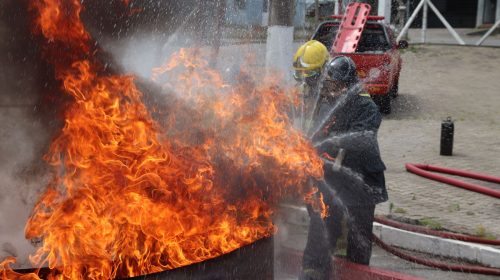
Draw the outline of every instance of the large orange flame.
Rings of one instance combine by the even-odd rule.
[[[154,72],[154,79],[164,85],[167,108],[158,122],[152,119],[132,76],[103,75],[101,64],[92,57],[91,38],[84,28],[79,16],[82,9],[78,0],[33,0],[31,7],[38,14],[36,28],[46,39],[46,58],[54,64],[57,77],[62,83],[62,93],[70,95],[73,101],[65,110],[65,125],[50,147],[45,159],[53,166],[54,175],[45,192],[35,207],[26,227],[26,238],[40,238],[43,242],[31,260],[36,267],[47,265],[52,271],[49,279],[106,279],[135,276],[175,268],[219,256],[274,233],[272,215],[282,197],[292,195],[310,198],[314,189],[308,182],[311,177],[322,178],[322,163],[312,147],[292,126],[287,114],[292,99],[271,81],[252,82],[249,75],[240,74],[237,84],[227,85],[220,74],[210,68],[202,51],[182,50]],[[0,275],[5,279],[37,279],[36,274],[20,275],[10,270],[8,265],[14,261],[10,258],[0,264]]]

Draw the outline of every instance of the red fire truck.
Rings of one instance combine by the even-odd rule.
[[[406,41],[396,42],[395,36],[391,28],[383,22],[384,17],[376,16],[369,16],[370,7],[368,4],[352,3],[346,10],[345,15],[331,16],[331,20],[324,21],[318,27],[312,38],[321,42],[330,50],[332,56],[343,55],[351,57],[357,66],[359,77],[364,83],[367,90],[379,107],[381,112],[387,114],[391,113],[391,99],[397,96],[399,84],[399,78],[402,65],[402,60],[399,50],[409,47]]]

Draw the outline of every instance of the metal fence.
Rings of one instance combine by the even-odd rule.
[[[408,20],[404,26],[401,30],[397,38],[398,41],[402,39],[406,34],[419,13],[422,9],[423,14],[422,18],[421,37],[421,43],[427,43],[427,21],[429,12],[429,8],[435,13],[438,18],[444,25],[460,46],[461,45],[466,45],[465,42],[431,1],[432,0],[421,0]],[[500,24],[500,19],[473,45],[479,46],[483,44],[483,43],[493,32]]]

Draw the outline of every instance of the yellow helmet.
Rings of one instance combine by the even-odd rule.
[[[310,40],[301,46],[299,48],[295,54],[293,60],[293,66],[295,70],[295,74],[296,78],[304,78],[308,77],[313,76],[320,73],[322,68],[326,62],[330,59],[329,53],[325,45],[318,41],[314,40]]]

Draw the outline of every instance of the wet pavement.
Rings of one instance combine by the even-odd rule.
[[[376,246],[374,246],[372,254],[371,265],[375,267],[420,277],[425,279],[440,280],[489,280],[498,279],[498,276],[494,276],[474,274],[447,271],[443,271],[405,261],[388,253],[382,249]]]
[[[385,117],[379,132],[379,140],[382,156],[387,166],[386,176],[390,200],[377,208],[379,214],[390,214],[411,219],[432,221],[436,226],[455,231],[500,238],[500,226],[497,221],[500,214],[500,200],[495,198],[426,179],[406,172],[404,164],[410,162],[436,165],[479,172],[499,176],[500,172],[500,113],[498,106],[500,102],[498,73],[500,62],[497,49],[468,47],[444,46],[421,46],[405,53],[403,57],[404,64],[400,80],[400,96],[392,102],[393,114]],[[449,116],[455,121],[455,130],[453,156],[439,156],[441,121]],[[500,185],[475,181],[475,183],[500,190]]]
[[[374,244],[370,266],[386,270],[419,277],[432,280],[470,280],[474,279],[483,280],[488,280],[499,279],[498,276],[494,276],[464,273],[458,272],[444,271],[406,261],[387,252]],[[307,210],[304,207],[286,205],[282,208],[281,219],[278,223],[279,230],[275,240],[275,248],[282,248],[294,250],[301,253],[305,247],[307,238],[308,220]],[[276,279],[297,279],[298,276],[279,270],[276,273]],[[345,243],[341,241],[338,243],[342,244]]]

